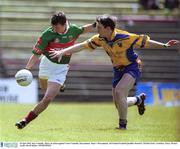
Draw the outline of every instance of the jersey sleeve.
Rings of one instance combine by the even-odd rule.
[[[95,35],[89,39],[85,41],[84,42],[84,47],[90,50],[91,51],[95,50],[97,47],[101,47],[102,46],[100,42],[99,35]]]
[[[35,45],[34,45],[32,53],[36,55],[41,55],[44,51],[48,44],[48,39],[47,41],[46,33],[44,33],[40,36],[42,37],[39,37]]]
[[[132,46],[134,46],[136,48],[148,48],[149,47],[149,43],[148,40],[150,40],[150,37],[146,35],[142,34],[143,35],[131,34],[130,35],[130,36],[132,40]]]
[[[78,36],[83,33],[84,29],[83,27],[80,27],[74,24],[72,25],[74,30],[76,34],[76,36]]]

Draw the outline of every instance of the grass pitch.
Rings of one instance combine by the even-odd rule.
[[[112,103],[53,103],[41,114],[25,128],[22,130],[17,130],[14,125],[16,121],[22,118],[31,110],[34,105],[10,104],[0,104],[0,141],[48,141],[52,142],[56,141],[61,142],[142,142],[171,141],[180,141],[180,108],[178,107],[149,106],[147,106],[147,110],[143,116],[139,116],[137,110],[136,106],[128,108],[128,130],[119,130],[115,129],[118,125],[118,116],[115,108]]]

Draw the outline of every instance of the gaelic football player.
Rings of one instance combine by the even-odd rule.
[[[51,51],[51,58],[56,58],[58,57],[60,61],[66,53],[71,53],[77,52],[83,49],[89,49],[92,51],[98,47],[102,47],[111,59],[113,67],[114,76],[112,80],[112,93],[116,108],[118,112],[119,118],[119,129],[126,129],[127,123],[127,116],[128,106],[137,105],[140,115],[144,114],[145,108],[144,102],[145,98],[145,94],[140,94],[139,96],[127,98],[128,94],[130,90],[133,86],[139,79],[141,73],[138,67],[138,55],[134,52],[133,48],[153,48],[170,47],[180,42],[176,40],[171,40],[165,44],[156,41],[150,40],[150,37],[146,35],[139,35],[131,33],[121,30],[115,28],[116,22],[115,17],[107,15],[103,15],[96,18],[97,26],[97,32],[99,33],[86,41],[62,50],[63,51],[54,51],[56,50]]]
[[[44,31],[37,41],[37,42],[34,47],[32,52],[33,54],[30,58],[26,66],[26,69],[31,70],[35,63],[39,60],[39,55],[43,55],[40,62],[39,69],[39,80],[41,89],[45,90],[45,94],[41,101],[33,108],[33,110],[28,113],[27,116],[20,121],[15,124],[19,130],[23,128],[30,122],[37,117],[40,113],[46,109],[49,104],[54,98],[58,93],[60,89],[63,85],[66,79],[66,76],[69,69],[69,63],[71,58],[71,54],[68,53],[64,55],[60,61],[58,61],[58,58],[50,58],[49,53],[52,49],[58,51],[68,47],[74,45],[75,42],[81,34],[90,32],[95,27],[94,25],[96,24],[88,24],[81,27],[76,26],[78,25],[72,24],[68,21],[64,12],[61,12],[54,14],[51,19],[51,26]]]

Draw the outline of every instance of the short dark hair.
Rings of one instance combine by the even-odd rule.
[[[116,23],[117,18],[114,16],[112,16],[105,14],[106,15],[98,16],[96,19],[97,22],[102,24],[105,28],[108,27],[110,27],[113,31],[115,29]]]
[[[67,20],[66,17],[65,13],[61,11],[61,12],[56,13],[52,15],[51,20],[51,24],[54,25],[60,24],[63,25],[65,24]]]

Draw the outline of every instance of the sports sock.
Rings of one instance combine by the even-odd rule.
[[[119,119],[119,128],[121,128],[122,130],[122,128],[126,129],[127,124],[127,120],[125,119]]]
[[[37,115],[32,111],[31,110],[25,118],[26,122],[28,123],[36,118],[38,115]]]
[[[136,104],[138,99],[136,98],[138,97],[127,97],[127,101],[128,107],[132,106]]]
[[[135,105],[139,105],[142,101],[143,100],[139,97],[141,96],[136,96],[137,101],[136,101]]]

